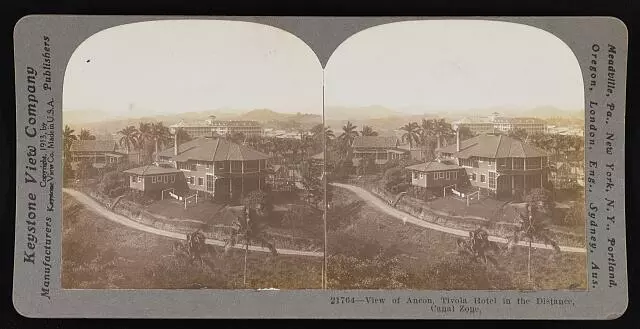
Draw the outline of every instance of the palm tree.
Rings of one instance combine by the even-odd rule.
[[[365,125],[362,128],[361,133],[360,131],[361,136],[378,136],[378,132],[374,131],[372,127]]]
[[[137,148],[138,143],[137,138],[138,131],[135,126],[131,125],[117,132],[122,136],[119,141],[120,146],[125,148],[129,154],[131,150]]]
[[[66,168],[70,168],[71,155],[70,151],[73,143],[77,140],[77,136],[73,133],[75,132],[69,125],[65,125],[63,133],[63,152],[64,164]],[[71,171],[69,169],[69,174]]]
[[[79,137],[80,140],[94,140],[97,138],[93,135],[92,135],[90,131],[85,129],[81,129],[81,131]]]
[[[164,148],[171,140],[171,134],[168,127],[161,122],[151,124],[151,131],[153,142],[154,140],[155,147],[156,161],[159,153],[159,148]]]
[[[148,162],[150,155],[148,144],[153,140],[152,127],[150,123],[140,122],[138,127],[137,132],[135,137],[137,141],[137,148],[141,150],[145,156]]]
[[[524,214],[520,214],[517,219],[516,217],[517,227],[509,241],[508,245],[508,249],[512,249],[514,245],[523,239],[528,240],[528,277],[530,283],[531,281],[531,252],[534,239],[542,240],[546,244],[552,246],[556,252],[560,252],[560,249],[556,241],[550,238],[550,233],[542,219],[539,212],[534,204],[528,203]]]
[[[351,149],[350,148],[354,140],[360,134],[356,130],[357,126],[353,125],[349,120],[347,124],[342,127],[343,131],[341,135],[337,138],[341,141],[340,147],[342,155],[343,154],[348,158],[350,158]]]
[[[433,120],[429,119],[430,120],[423,119],[419,128],[419,144],[422,145],[425,158],[428,152],[429,158],[435,158],[435,150],[433,146],[434,138],[435,140],[434,129],[435,124]]]
[[[434,120],[433,128],[434,134],[437,139],[437,148],[440,148],[442,145],[441,141],[444,140],[446,147],[448,138],[449,138],[455,135],[455,133],[451,125],[445,121],[445,119]]]
[[[244,287],[246,287],[247,269],[247,262],[249,247],[253,242],[259,242],[263,247],[266,246],[274,256],[277,255],[277,250],[273,244],[267,240],[264,223],[260,223],[260,217],[263,217],[262,211],[263,207],[259,207],[255,210],[251,209],[246,206],[229,207],[241,212],[236,217],[233,224],[234,228],[230,236],[225,243],[224,249],[227,253],[230,248],[234,247],[241,238],[244,242],[244,260],[243,281]]]
[[[415,144],[418,140],[418,133],[419,129],[418,124],[414,122],[411,122],[409,123],[399,129],[405,131],[405,133],[401,136],[403,142],[408,142],[410,146],[410,148],[413,148],[414,142]]]

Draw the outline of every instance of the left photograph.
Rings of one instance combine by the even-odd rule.
[[[172,20],[128,24],[101,31],[83,42],[72,55],[65,71],[63,97],[64,180],[62,262],[62,289],[319,289],[323,288],[324,228],[323,142],[323,70],[315,54],[304,42],[288,32],[262,24],[228,21]]]

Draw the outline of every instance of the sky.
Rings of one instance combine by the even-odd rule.
[[[63,111],[102,111],[114,116],[136,117],[157,114],[233,109],[244,111],[266,108],[285,113],[300,112],[322,114],[322,97],[323,71],[314,53],[303,41],[289,33],[266,25],[242,22],[193,20],[176,20],[127,24],[102,31],[85,40],[72,55],[65,74],[63,97]],[[477,108],[506,107],[529,109],[540,106],[551,106],[571,110],[584,108],[582,77],[576,58],[563,42],[547,32],[524,25],[485,21],[439,20],[394,23],[367,29],[349,38],[335,50],[324,71],[326,105],[348,107],[379,105],[403,112],[447,111],[462,112]]]
[[[511,23],[480,21],[442,21],[419,21],[396,23],[371,28],[354,35],[341,44],[330,58],[325,71],[325,101],[328,106],[356,106],[379,105],[399,110],[465,111],[476,108],[507,107],[529,109],[541,106],[552,106],[564,109],[575,110],[584,108],[583,86],[581,72],[576,58],[568,46],[551,34],[533,27]]]
[[[306,44],[290,33],[265,25],[244,22],[190,20],[177,21],[156,21],[123,25],[102,31],[85,40],[72,55],[65,74],[63,97],[64,111],[105,111],[117,116],[135,116],[228,109],[250,110],[268,108],[281,112],[301,112],[322,114],[322,69],[316,56]]]

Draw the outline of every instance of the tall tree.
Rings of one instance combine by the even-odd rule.
[[[433,128],[437,143],[437,148],[439,148],[447,145],[447,141],[453,136],[455,136],[455,132],[452,127],[450,123],[446,122],[445,119],[440,119],[438,120],[434,120]]]
[[[265,231],[266,227],[264,220],[266,216],[265,210],[261,204],[256,204],[253,206],[242,206],[234,207],[236,214],[233,225],[234,227],[232,233],[225,243],[224,249],[226,253],[231,247],[232,249],[241,238],[244,242],[244,270],[243,279],[244,285],[246,288],[247,270],[247,262],[249,246],[255,242],[259,243],[264,247],[266,246],[275,257],[278,253],[274,245],[268,241],[267,235]]]
[[[70,126],[66,125],[65,125],[63,133],[63,137],[64,155],[66,159],[70,158],[70,150],[73,143],[74,142],[78,140],[77,136],[74,134],[75,130],[73,130]]]
[[[404,133],[401,138],[403,142],[408,142],[411,149],[417,142],[419,137],[418,136],[419,127],[417,123],[413,122],[411,122],[409,123],[399,129],[404,131]]]
[[[152,127],[151,123],[140,122],[136,133],[137,147],[145,156],[147,162],[151,161],[150,160],[150,151],[149,146],[153,141],[154,139],[152,131]]]
[[[546,244],[552,246],[556,252],[560,252],[560,249],[556,241],[551,238],[550,232],[545,223],[543,215],[539,209],[538,205],[532,203],[528,203],[525,212],[519,215],[516,219],[516,223],[517,225],[512,237],[509,240],[508,249],[512,249],[518,242],[524,239],[528,240],[528,278],[530,283],[532,268],[531,258],[532,244],[535,239],[538,239],[542,241]]]
[[[138,144],[137,138],[138,132],[135,126],[131,125],[117,132],[122,136],[119,141],[119,145],[127,150],[127,153],[130,153],[131,149],[137,148],[137,142]]]
[[[365,125],[364,125],[360,133],[363,136],[378,136],[378,132],[374,131],[372,127]]]
[[[171,139],[171,134],[169,128],[161,122],[151,124],[151,132],[152,138],[154,142],[156,158],[160,150],[160,148],[166,147],[170,143]]]
[[[176,131],[178,142],[179,144],[182,143],[190,141],[193,139],[183,128],[178,128]]]
[[[86,129],[81,129],[81,131],[79,137],[80,140],[94,140],[97,138],[93,135],[92,135],[90,131]]]
[[[418,142],[423,148],[423,157],[432,159],[435,158],[435,124],[434,120],[430,119],[422,119],[422,121],[418,131],[419,135]]]

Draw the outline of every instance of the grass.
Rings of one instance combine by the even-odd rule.
[[[340,242],[351,239],[362,241],[374,241],[388,254],[396,256],[400,261],[401,268],[411,275],[406,282],[407,288],[418,289],[479,289],[483,288],[504,289],[531,289],[527,277],[527,248],[516,247],[512,253],[501,255],[497,257],[501,269],[490,267],[486,270],[487,277],[494,279],[485,287],[469,287],[468,282],[471,278],[464,278],[464,271],[486,271],[483,267],[479,268],[456,255],[455,236],[423,228],[410,224],[406,224],[377,210],[372,206],[365,204],[356,215],[351,217],[351,221],[337,232],[332,232],[333,238],[340,236]],[[555,254],[551,251],[532,249],[533,279],[536,289],[586,289],[586,255],[570,253]],[[340,203],[348,203],[359,199],[355,194],[344,189],[336,188],[334,200]],[[337,246],[329,244],[328,255],[349,254]],[[438,282],[433,272],[441,267],[450,272]],[[456,276],[461,276],[457,282],[447,282]]]
[[[225,256],[221,248],[210,247],[204,265],[190,262],[182,257],[173,254],[172,245],[176,240],[134,230],[108,220],[86,209],[74,199],[65,194],[63,201],[62,287],[66,289],[196,289],[204,288],[221,289],[243,289],[243,266],[244,250],[235,249]],[[248,288],[311,289],[321,288],[321,278],[322,258],[315,258],[280,255],[273,257],[266,253],[249,252],[248,263]]]

